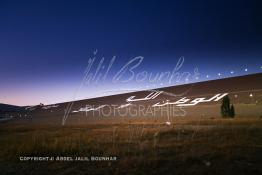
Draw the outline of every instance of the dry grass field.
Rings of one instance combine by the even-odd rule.
[[[245,117],[237,118],[233,119],[212,118],[208,119],[193,119],[187,118],[179,119],[168,126],[160,122],[144,121],[135,121],[118,124],[101,123],[97,124],[67,125],[68,126],[37,124],[25,124],[4,123],[0,124],[0,164],[1,174],[7,175],[10,174],[59,174],[57,175],[72,174],[184,174],[262,174],[262,119],[258,117],[249,118]],[[117,161],[20,161],[19,157],[29,157],[32,156],[48,156],[53,157],[62,156],[81,157],[102,156],[117,156]]]

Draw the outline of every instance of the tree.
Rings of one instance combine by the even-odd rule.
[[[222,117],[229,117],[230,115],[230,100],[228,96],[225,96],[222,101],[221,109],[221,113]]]
[[[233,104],[232,104],[230,108],[230,117],[233,118],[234,118],[235,114],[235,110]]]
[[[225,96],[222,101],[221,109],[221,113],[222,117],[229,117],[234,118],[235,116],[235,110],[233,104],[230,105],[230,98],[227,96]]]

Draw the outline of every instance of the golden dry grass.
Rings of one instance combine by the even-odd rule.
[[[253,119],[243,118],[237,119],[230,119],[180,120],[170,126],[157,123],[136,122],[123,124],[91,124],[66,126],[34,125],[23,125],[1,124],[0,135],[0,150],[1,172],[5,174],[96,174],[205,174],[230,174],[234,173],[243,174],[252,173],[250,174],[262,173],[262,120],[258,118]],[[119,160],[111,162],[24,162],[19,161],[19,156],[117,156]]]

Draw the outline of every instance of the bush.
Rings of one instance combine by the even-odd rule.
[[[230,117],[233,118],[234,118],[235,114],[235,110],[233,105],[232,103],[230,110]]]
[[[221,109],[221,113],[222,117],[229,117],[233,118],[235,116],[235,112],[233,104],[231,106],[230,103],[230,98],[227,96],[225,96],[222,101]]]

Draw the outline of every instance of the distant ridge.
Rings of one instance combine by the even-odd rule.
[[[18,106],[8,104],[4,104],[0,103],[0,113],[3,112],[15,112],[23,110],[25,108]]]

